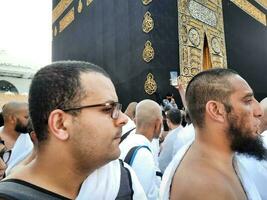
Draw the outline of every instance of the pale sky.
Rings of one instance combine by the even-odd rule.
[[[32,66],[38,68],[43,66],[51,62],[52,31],[51,29],[52,11],[52,0],[0,0],[0,51],[0,62],[6,61],[1,55],[2,49],[9,54],[8,58],[9,62],[14,62],[15,64],[19,64]]]

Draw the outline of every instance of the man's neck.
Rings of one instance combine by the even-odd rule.
[[[141,128],[137,127],[136,130],[136,134],[139,134],[145,136],[150,142],[153,140],[154,132],[153,134],[153,129],[151,128]]]
[[[31,162],[19,171],[15,172],[8,178],[14,178],[23,180],[32,184],[40,187],[52,192],[71,199],[75,199],[77,196],[82,182],[86,179],[88,175],[92,173],[93,171],[87,173],[78,171],[78,168],[61,157],[60,159],[55,157],[50,159],[42,158],[42,155],[37,155],[36,159]]]
[[[231,145],[229,140],[226,136],[225,133],[220,133],[216,134],[216,137],[212,137],[208,132],[202,132],[198,130],[196,133],[196,137],[195,141],[192,146],[193,149],[195,149],[196,153],[201,155],[202,157],[207,159],[208,160],[210,159],[218,164],[222,164],[223,165],[225,164],[229,166],[232,166],[233,157],[234,153],[231,149],[230,145]]]
[[[174,125],[171,125],[170,129],[173,130],[179,127],[180,125],[181,124],[176,125],[172,124]]]

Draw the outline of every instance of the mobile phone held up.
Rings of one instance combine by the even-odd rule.
[[[177,79],[177,71],[170,71],[170,85],[175,86],[179,85],[178,84]]]

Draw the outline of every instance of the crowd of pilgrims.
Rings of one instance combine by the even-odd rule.
[[[127,118],[121,129],[122,134],[118,133],[119,140],[118,144],[120,150],[119,159],[111,159],[109,163],[99,164],[97,173],[92,172],[89,177],[83,180],[75,199],[141,199],[186,199],[258,199],[267,200],[267,165],[266,158],[267,136],[267,97],[258,103],[252,94],[246,95],[244,100],[231,99],[232,105],[223,105],[215,101],[211,101],[205,105],[207,114],[191,118],[187,106],[191,106],[192,102],[188,101],[183,86],[179,83],[176,88],[182,99],[183,105],[178,107],[172,94],[167,94],[161,103],[149,99],[145,99],[139,102],[131,102],[123,113]],[[2,107],[0,135],[0,176],[2,180],[0,184],[0,198],[1,196],[1,183],[8,183],[8,180],[16,179],[26,166],[32,165],[38,156],[38,151],[42,151],[41,145],[38,145],[39,139],[33,127],[29,114],[29,107],[28,103],[12,101],[7,103]],[[111,117],[115,120],[122,116],[120,103],[105,104],[105,106],[113,105]],[[74,199],[63,192],[53,191],[45,187],[55,199]],[[223,135],[225,121],[229,122],[228,136]],[[230,151],[224,147],[228,145],[233,153],[229,158],[221,152]],[[232,76],[238,76],[237,81],[241,81],[239,85],[250,88],[237,74]],[[252,116],[248,117],[248,112],[244,109],[250,109],[249,105],[253,105]],[[250,140],[251,136],[244,134],[252,134],[259,139],[255,142]],[[255,117],[260,123],[256,125],[247,120],[254,120]],[[128,189],[132,195],[119,196],[119,193],[127,193]],[[126,178],[130,180],[128,185],[122,187]],[[224,163],[230,163],[232,169],[225,167]],[[246,103],[242,104],[232,102],[241,100]],[[62,111],[67,112],[78,108],[70,108]],[[65,137],[59,131],[57,137]],[[204,118],[206,123],[210,123],[209,127],[204,125]],[[254,128],[256,133],[249,133]],[[1,198],[9,199],[8,195]],[[91,140],[98,140],[92,136]],[[115,167],[121,169],[116,172]],[[233,193],[229,196],[229,190]],[[103,106],[99,104],[94,106]]]

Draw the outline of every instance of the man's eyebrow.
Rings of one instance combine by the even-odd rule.
[[[119,101],[112,100],[108,100],[103,103],[112,103],[110,104],[115,103]]]
[[[243,95],[242,99],[251,98],[249,97],[254,97],[254,93],[252,92],[247,93],[244,97]]]

